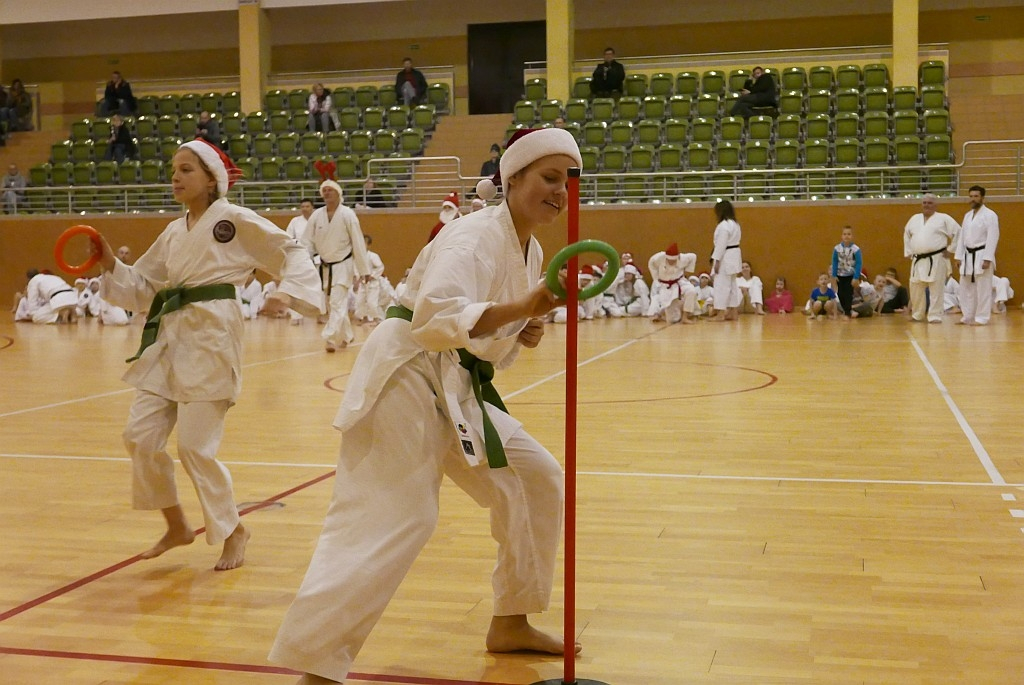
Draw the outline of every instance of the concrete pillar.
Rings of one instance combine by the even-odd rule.
[[[546,0],[546,18],[547,90],[548,98],[566,101],[571,95],[573,84],[572,70],[574,57],[574,0]]]
[[[918,86],[919,40],[919,0],[893,0],[892,23],[893,47],[893,86]]]
[[[263,96],[267,89],[271,63],[270,36],[270,24],[266,13],[260,5],[258,0],[247,2],[239,1],[239,41],[241,104],[244,113],[263,109]]]

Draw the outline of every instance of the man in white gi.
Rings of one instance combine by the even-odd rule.
[[[904,256],[912,259],[910,282],[910,293],[912,317],[915,321],[923,321],[927,317],[928,323],[941,323],[944,310],[944,291],[948,273],[945,254],[955,246],[960,227],[949,215],[937,211],[937,197],[929,192],[922,197],[922,211],[909,219],[904,230]]]
[[[29,270],[26,275],[29,280],[25,295],[19,302],[15,316],[15,321],[29,321],[40,324],[76,323],[76,308],[78,304],[78,292],[60,277],[52,274]]]
[[[311,255],[319,255],[321,260],[320,271],[329,307],[329,317],[322,334],[327,352],[332,353],[337,349],[345,347],[355,339],[348,311],[349,294],[356,277],[366,279],[370,271],[364,238],[355,212],[343,204],[341,187],[334,181],[327,178],[320,186],[320,193],[326,204],[311,213],[306,232],[301,241]]]
[[[264,299],[263,292],[263,286],[256,278],[256,273],[254,269],[247,278],[244,286],[236,286],[243,317],[247,320],[255,319],[258,315],[263,306]]]
[[[685,277],[685,273],[692,273],[696,266],[696,253],[680,254],[677,244],[673,243],[664,251],[654,254],[649,261],[652,283],[650,299],[647,315],[657,321],[664,319],[670,323],[676,323],[680,321],[685,324],[695,323],[692,317],[696,300],[696,290]]]
[[[384,310],[381,305],[382,295],[382,280],[384,276],[385,267],[379,255],[371,250],[372,239],[371,235],[364,235],[367,251],[366,251],[369,270],[368,278],[359,285],[356,294],[355,316],[358,323],[373,323],[382,321],[384,317]]]
[[[304,236],[310,217],[314,210],[314,204],[312,199],[304,198],[300,202],[300,214],[292,218],[285,230],[288,235],[300,242]]]
[[[997,214],[984,205],[985,189],[975,184],[969,190],[970,209],[964,217],[955,250],[956,258],[960,264],[960,286],[959,295],[962,314],[960,323],[967,325],[986,325],[990,318],[992,308],[993,278],[996,251],[999,237],[999,226]]]

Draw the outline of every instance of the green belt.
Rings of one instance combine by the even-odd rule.
[[[236,290],[234,286],[229,284],[210,284],[202,286],[170,288],[159,291],[152,302],[143,331],[140,348],[133,357],[129,358],[126,362],[132,362],[140,358],[145,349],[156,341],[162,317],[181,308],[186,305],[202,301],[236,298]]]
[[[491,404],[507,414],[507,410],[492,382],[494,375],[494,368],[492,363],[482,360],[463,348],[458,348],[460,365],[471,374],[473,391],[481,410],[484,430],[484,442],[488,463],[491,468],[503,468],[509,465],[498,433],[487,413],[484,403]],[[399,318],[411,322],[414,312],[401,304],[387,308],[386,318]]]

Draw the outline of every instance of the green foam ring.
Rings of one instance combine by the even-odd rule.
[[[599,240],[585,239],[567,246],[558,252],[549,264],[546,274],[545,282],[548,288],[560,299],[564,299],[568,295],[558,280],[559,269],[573,257],[585,253],[598,253],[604,256],[608,262],[608,267],[602,278],[598,282],[579,291],[578,300],[583,301],[601,294],[614,282],[620,268],[620,257],[616,250],[609,244]]]

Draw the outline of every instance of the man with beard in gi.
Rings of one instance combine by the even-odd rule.
[[[986,325],[989,321],[992,309],[993,277],[995,266],[995,255],[999,237],[998,215],[984,204],[985,188],[974,184],[969,190],[970,209],[964,217],[955,250],[956,258],[960,264],[960,283],[959,296],[962,315],[959,323],[967,325]]]

